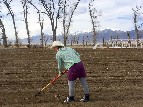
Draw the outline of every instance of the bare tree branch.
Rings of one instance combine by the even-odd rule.
[[[52,29],[53,35],[53,41],[57,40],[56,39],[56,34],[57,26],[57,22],[59,18],[60,7],[59,4],[61,1],[62,0],[59,0],[58,5],[58,10],[57,8],[58,12],[56,12],[55,5],[54,1],[52,0],[47,1],[47,2],[44,0],[38,0],[41,1],[42,4],[46,11],[47,15],[49,18],[51,22]]]
[[[63,0],[65,1],[61,2],[62,6],[61,4],[61,8],[63,12],[64,17],[63,15],[63,21],[64,35],[64,45],[66,46],[67,37],[69,32],[69,30],[72,20],[73,15],[80,1],[80,0],[75,1],[73,4],[70,4],[70,0]]]

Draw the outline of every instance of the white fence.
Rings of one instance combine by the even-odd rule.
[[[110,49],[111,48],[143,48],[143,39],[137,39],[139,40],[135,39],[114,39],[107,41],[107,43]]]
[[[107,41],[106,44],[105,43],[103,47],[103,43],[97,43],[93,48],[93,49],[100,48],[143,48],[143,39],[137,39],[139,40],[135,39],[114,39]]]

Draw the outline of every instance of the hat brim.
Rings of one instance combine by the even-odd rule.
[[[60,44],[62,45],[53,45],[49,48],[53,49],[55,47],[60,46],[64,47],[64,44]]]

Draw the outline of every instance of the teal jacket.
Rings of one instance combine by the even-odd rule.
[[[81,61],[80,58],[80,56],[78,52],[77,52],[73,49],[69,47],[63,47],[65,48],[60,48],[57,53],[56,56],[56,57],[58,64],[59,73],[61,73],[64,68],[68,70],[69,70],[70,67],[75,63],[77,63]]]

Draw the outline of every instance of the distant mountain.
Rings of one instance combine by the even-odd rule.
[[[136,39],[135,32],[134,30],[129,31],[125,32],[120,30],[116,30],[114,31],[110,29],[104,29],[106,30],[99,31],[97,32],[97,36],[96,38],[98,43],[102,43],[103,41],[103,37],[105,42],[111,40],[111,38],[114,39],[128,39],[127,32],[129,32],[131,40],[132,39]],[[75,43],[77,39],[78,40],[78,44],[82,44],[84,39],[84,42],[88,41],[86,42],[90,43],[88,42],[92,43],[93,39],[93,32],[82,32],[84,33],[80,33],[76,35],[74,35],[72,34],[68,36],[68,43],[71,43],[71,40],[75,40]],[[32,39],[31,44],[40,44],[40,39],[41,39],[40,35],[34,35],[36,36],[32,36],[31,41]],[[50,35],[45,35],[45,40],[47,40],[47,44],[51,44],[52,42],[52,36]],[[28,44],[27,42],[27,38],[23,38],[25,39],[20,39],[20,42],[23,44]],[[63,35],[58,35],[57,38],[57,40],[63,41],[64,39]],[[140,38],[143,39],[143,31],[140,31]]]

